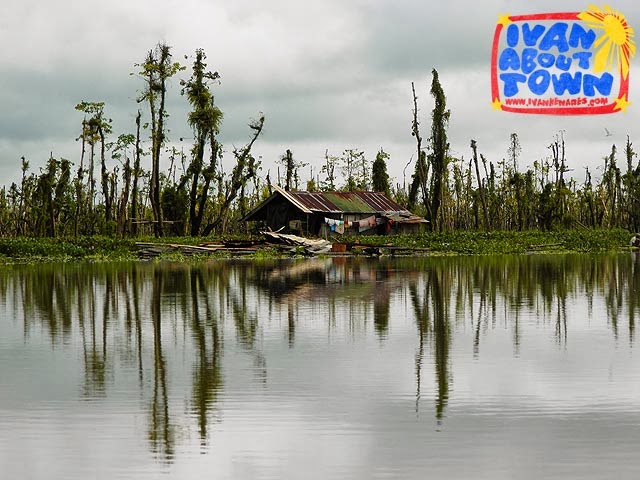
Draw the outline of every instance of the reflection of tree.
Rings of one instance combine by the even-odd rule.
[[[630,292],[640,292],[640,253],[636,252],[631,252],[631,267],[628,274],[628,288]],[[630,342],[633,343],[635,332],[635,319],[637,314],[640,313],[640,302],[636,295],[629,295],[628,307],[629,331]]]
[[[376,332],[380,338],[385,338],[388,332],[391,304],[390,300],[391,294],[388,269],[382,267],[375,270],[375,277],[376,281],[373,296],[374,327]]]
[[[258,320],[257,315],[249,306],[247,302],[249,293],[250,286],[248,282],[246,269],[240,268],[238,282],[236,286],[241,290],[239,292],[229,289],[228,295],[236,331],[236,335],[239,342],[251,355],[253,359],[255,371],[260,379],[266,383],[267,377],[267,373],[266,358],[256,344],[258,332]]]
[[[628,319],[629,340],[632,344],[635,336],[635,320],[640,312],[640,253],[632,251],[629,255],[616,256],[616,262],[601,262],[598,273],[602,281],[607,314],[614,336],[618,338],[620,326],[621,314],[626,306]]]
[[[449,279],[445,278],[446,272],[438,266],[432,265],[424,275],[424,294],[420,295],[417,285],[414,281],[409,285],[411,300],[417,324],[419,340],[418,350],[416,354],[416,408],[419,408],[421,392],[421,378],[425,344],[431,334],[433,354],[437,388],[436,407],[436,420],[441,423],[449,397],[450,388],[449,357],[449,349],[451,336],[448,306],[450,291]]]
[[[78,285],[84,291],[78,298],[78,307],[79,321],[83,347],[83,357],[85,368],[85,378],[83,394],[88,398],[105,394],[106,386],[106,372],[107,368],[106,355],[107,336],[106,319],[102,319],[103,325],[101,339],[101,346],[98,346],[98,323],[94,285],[90,280],[86,282],[82,281]]]
[[[153,329],[154,355],[154,374],[153,397],[150,412],[149,432],[148,434],[151,445],[152,451],[168,462],[172,461],[174,450],[174,436],[170,422],[166,375],[166,367],[162,349],[162,309],[161,300],[163,288],[163,275],[161,270],[154,270],[151,304],[151,318]]]
[[[222,387],[221,357],[222,345],[222,339],[217,317],[213,310],[201,269],[190,269],[190,283],[192,303],[192,309],[191,320],[193,335],[197,350],[197,354],[193,374],[193,392],[192,397],[194,412],[198,420],[199,433],[202,445],[206,444],[208,436],[207,429],[210,409],[216,402],[218,393]],[[202,294],[205,308],[204,322],[201,316],[199,298]]]
[[[442,271],[431,270],[429,277],[431,287],[433,306],[433,324],[435,359],[435,366],[438,389],[438,394],[436,404],[436,418],[441,422],[449,397],[449,386],[450,382],[449,367],[449,357],[450,329],[448,313],[446,306],[446,299],[439,273]]]
[[[388,290],[381,289],[380,295],[374,298],[374,326],[376,332],[380,338],[385,338],[387,335],[389,326],[390,310],[390,296]]]
[[[295,339],[296,318],[295,307],[292,297],[289,297],[287,304],[287,310],[288,332],[288,344],[290,348],[293,348]]]
[[[566,348],[567,340],[567,321],[566,302],[566,298],[558,295],[557,303],[557,307],[556,322],[555,331],[557,340],[560,345],[564,345]]]
[[[27,271],[21,273],[20,285],[25,324],[25,335],[31,326],[31,321],[37,318],[42,320],[46,326],[54,344],[60,335],[63,342],[68,341],[72,332],[72,322],[69,289],[73,284],[66,270],[47,265],[40,269],[37,276]]]
[[[126,388],[137,385],[144,405],[148,406],[148,423],[145,427],[150,447],[161,459],[170,460],[175,452],[177,422],[170,416],[172,360],[185,357],[190,381],[186,422],[196,424],[202,444],[209,444],[211,423],[223,419],[219,400],[224,384],[222,365],[226,327],[253,361],[260,382],[267,379],[266,358],[262,350],[261,335],[265,315],[281,314],[282,323],[268,321],[268,325],[281,325],[290,349],[305,333],[306,312],[320,313],[328,331],[349,327],[351,335],[367,335],[372,325],[377,337],[385,339],[406,297],[415,318],[418,340],[415,357],[416,408],[420,407],[426,357],[434,361],[435,415],[439,423],[445,418],[452,393],[451,353],[452,329],[471,325],[469,347],[478,358],[483,340],[497,329],[507,330],[517,356],[521,344],[525,344],[530,319],[553,333],[560,346],[568,343],[572,303],[585,301],[589,316],[594,314],[593,302],[606,308],[608,327],[616,338],[622,336],[628,314],[629,342],[635,340],[635,319],[640,311],[640,254],[584,256],[522,256],[487,258],[351,259],[337,258],[290,262],[215,262],[198,265],[157,264],[97,265],[45,265],[18,267],[0,273],[0,293],[13,318],[24,319],[25,343],[31,332],[42,332],[54,348],[79,345],[82,372],[80,395],[84,398],[106,397],[108,385],[127,373],[139,377]],[[172,354],[183,346],[184,356]],[[367,323],[373,311],[373,325]]]
[[[429,306],[427,302],[419,297],[416,281],[409,284],[410,297],[418,329],[419,340],[418,349],[415,357],[416,375],[416,412],[418,412],[421,395],[421,381],[422,377],[421,373],[424,354],[424,348],[431,326],[430,321]]]
[[[478,297],[477,314],[474,332],[473,349],[474,358],[479,358],[482,327],[486,330],[488,328],[490,320],[495,320],[495,304],[492,300],[495,294],[495,289],[492,281],[495,277],[490,270],[481,268],[477,265],[473,265],[468,268],[471,270],[466,279],[463,277],[460,282],[465,282],[466,289],[462,288],[461,291],[467,290],[469,298],[469,311],[473,322],[474,314],[474,297]],[[518,339],[516,346],[519,345],[519,336],[514,334],[514,338]],[[470,278],[467,282],[464,281]]]
[[[566,271],[568,270],[564,267],[560,268],[556,267],[557,272],[556,277],[557,279],[555,288],[556,292],[556,300],[557,304],[556,309],[556,337],[560,345],[567,346],[567,311],[566,307],[568,299],[573,287],[567,279]]]
[[[141,389],[143,386],[144,374],[143,363],[142,340],[142,326],[140,292],[141,285],[143,281],[142,273],[138,267],[134,264],[129,275],[122,271],[118,272],[118,276],[120,288],[125,306],[125,332],[126,358],[137,367],[139,384]]]

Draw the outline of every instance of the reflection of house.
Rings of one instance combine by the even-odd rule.
[[[273,194],[244,217],[242,221],[260,222],[262,226],[284,233],[294,233],[310,235],[326,236],[330,234],[373,234],[416,233],[427,220],[411,213],[381,193],[371,192],[327,192],[287,191],[275,185]]]

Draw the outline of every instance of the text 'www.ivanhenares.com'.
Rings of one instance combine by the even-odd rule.
[[[539,99],[537,98],[509,98],[504,100],[504,104],[508,106],[519,107],[587,107],[595,107],[609,104],[609,99],[606,97],[602,97],[592,98],[582,97],[567,99],[563,99],[554,97],[552,98]]]

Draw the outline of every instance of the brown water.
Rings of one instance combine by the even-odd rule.
[[[640,309],[640,256],[627,254],[608,256],[523,256],[398,259],[310,259],[291,261],[219,261],[202,264],[65,264],[1,268],[0,282],[0,479],[122,479],[137,478],[298,479],[446,478],[451,479],[625,479],[640,478],[640,362],[635,329]]]

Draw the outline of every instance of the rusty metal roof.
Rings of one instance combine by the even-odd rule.
[[[243,218],[244,222],[250,220],[264,207],[270,203],[279,195],[283,197],[304,213],[310,214],[314,213],[331,214],[372,214],[377,213],[403,222],[417,221],[427,222],[420,217],[414,215],[386,196],[382,193],[365,191],[339,192],[327,192],[287,191],[275,185],[271,187],[275,190],[271,197],[256,207]]]
[[[396,203],[387,197],[382,193],[362,191],[344,192],[314,192],[300,191],[294,192],[278,189],[278,192],[297,206],[307,213],[317,212],[328,213],[367,213],[390,212],[406,212],[406,210]]]

